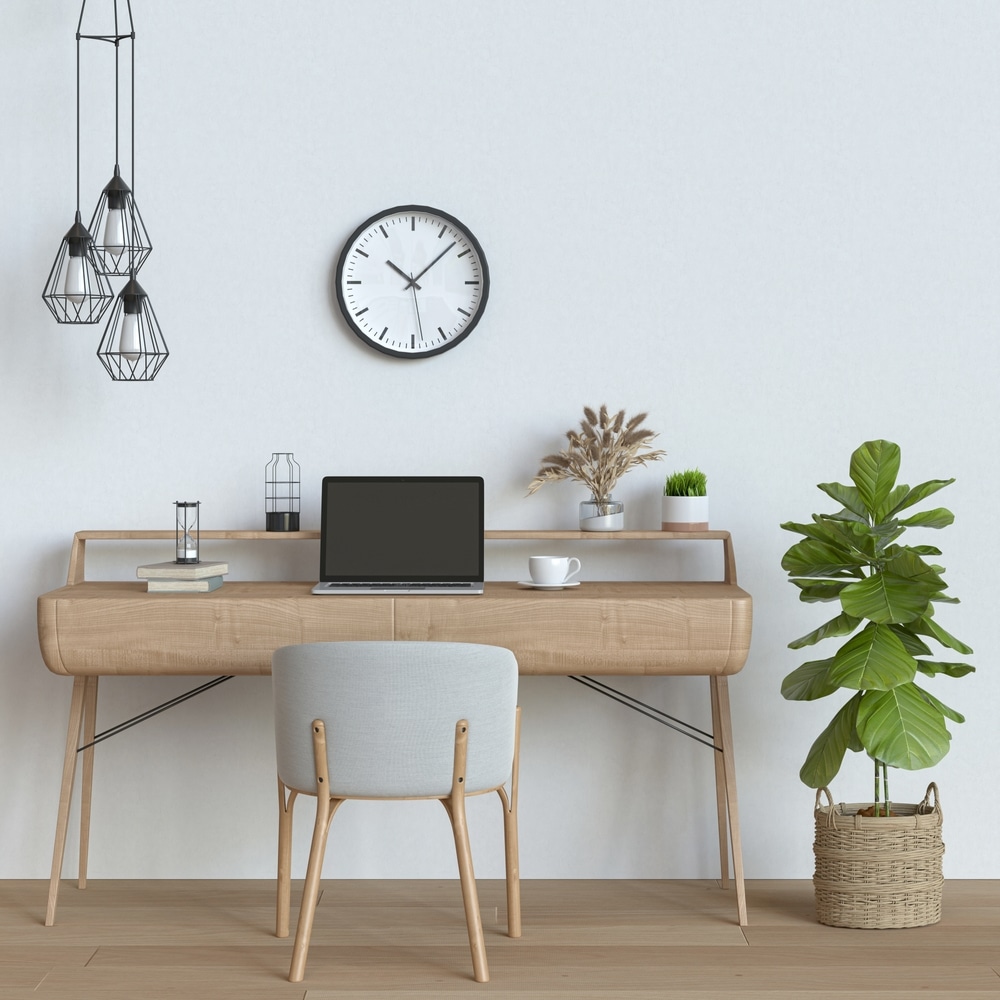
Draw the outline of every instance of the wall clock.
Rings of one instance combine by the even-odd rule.
[[[339,258],[336,275],[337,300],[349,326],[364,343],[385,354],[403,358],[417,358],[437,355],[456,346],[474,330],[486,306],[490,284],[488,265],[478,240],[460,221],[437,209],[414,205],[392,208],[368,218],[348,239]]]

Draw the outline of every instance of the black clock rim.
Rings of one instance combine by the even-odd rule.
[[[481,245],[476,237],[464,223],[448,213],[434,207],[423,205],[400,205],[374,214],[359,225],[346,240],[341,250],[336,271],[335,287],[338,304],[344,318],[352,332],[367,346],[385,355],[410,360],[418,360],[443,353],[461,344],[477,326],[488,301],[490,288],[490,277],[489,266]],[[400,352],[379,344],[363,332],[355,322],[346,304],[343,291],[343,273],[347,256],[356,239],[376,222],[399,213],[406,212],[431,214],[448,222],[461,231],[470,242],[478,256],[483,271],[483,283],[480,305],[468,326],[455,338],[442,346],[421,352]]]

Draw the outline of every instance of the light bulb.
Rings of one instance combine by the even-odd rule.
[[[139,360],[142,348],[138,313],[126,313],[118,345],[119,354],[129,362],[134,363]]]
[[[125,243],[123,212],[121,208],[109,208],[104,231],[103,244],[104,250],[117,257],[124,251]]]
[[[82,303],[86,295],[86,285],[83,256],[75,256],[71,254],[68,259],[64,287],[64,295],[70,301],[76,304]]]

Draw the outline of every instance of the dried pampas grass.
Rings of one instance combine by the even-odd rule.
[[[631,469],[662,458],[667,452],[650,448],[649,443],[658,433],[641,427],[648,414],[640,413],[626,420],[624,409],[611,416],[606,405],[602,405],[598,412],[586,406],[579,430],[567,430],[568,446],[557,454],[545,456],[540,469],[529,485],[527,495],[531,495],[548,481],[571,480],[582,484],[590,490],[595,500],[607,501],[620,478]]]

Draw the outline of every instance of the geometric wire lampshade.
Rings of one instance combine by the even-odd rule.
[[[92,249],[95,262],[102,273],[107,276],[131,276],[140,269],[152,249],[148,234],[129,187],[121,177],[119,167],[116,162],[113,177],[103,190],[88,229],[94,235]]]
[[[43,299],[58,323],[88,324],[98,322],[110,305],[114,296],[93,255],[93,244],[90,232],[83,225],[77,209],[74,223],[63,239],[43,291]]]
[[[152,381],[169,354],[149,298],[133,276],[119,294],[97,352],[111,378],[116,381]]]

